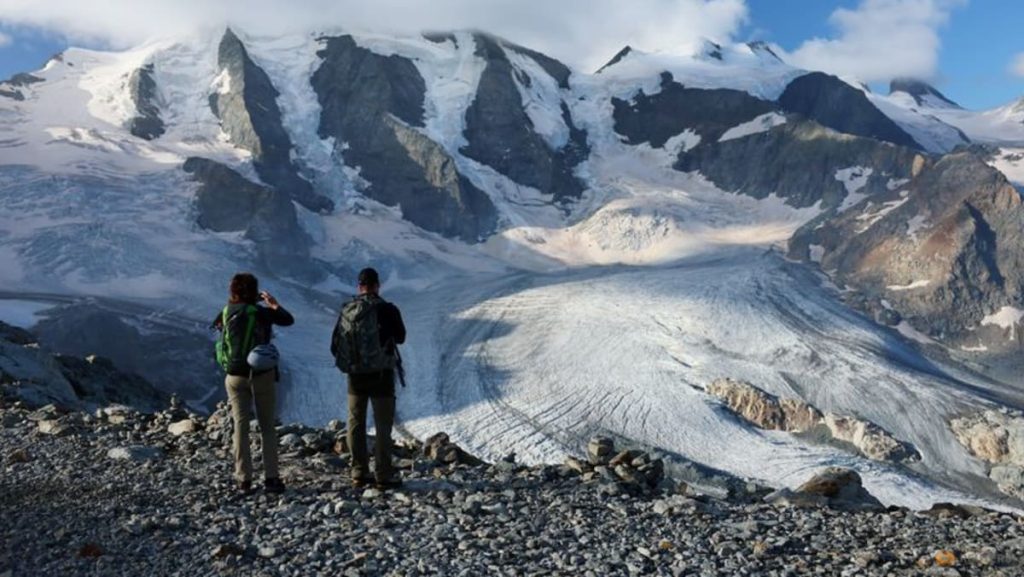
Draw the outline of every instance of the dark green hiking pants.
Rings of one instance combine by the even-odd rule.
[[[386,481],[393,478],[394,472],[391,461],[392,441],[391,435],[395,417],[394,377],[392,372],[388,371],[379,376],[375,375],[370,379],[364,376],[350,378],[347,427],[348,441],[351,457],[351,475],[353,479],[370,479],[369,457],[367,447],[367,409],[372,404],[374,421],[376,426],[375,459],[374,477],[379,481]]]

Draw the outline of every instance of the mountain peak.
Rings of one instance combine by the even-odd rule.
[[[894,78],[890,84],[890,94],[901,92],[910,95],[918,105],[936,108],[962,108],[960,105],[948,98],[928,83],[923,81],[911,78]]]
[[[618,52],[604,65],[597,70],[596,73],[600,73],[606,69],[620,62],[634,51],[632,47],[627,45]]]

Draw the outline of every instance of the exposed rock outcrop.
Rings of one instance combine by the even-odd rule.
[[[956,108],[962,107],[947,97],[928,83],[918,80],[910,78],[895,78],[890,83],[889,90],[890,94],[900,92],[910,95],[918,105],[927,106],[940,106]]]
[[[797,207],[809,207],[818,204],[824,209],[837,209],[852,194],[849,185],[839,177],[842,171],[857,167],[871,168],[867,177],[855,192],[860,195],[869,196],[889,192],[889,183],[911,178],[926,158],[910,149],[892,146],[870,139],[840,133],[813,122],[791,118],[786,123],[768,130],[721,142],[713,141],[681,153],[674,167],[685,172],[698,171],[723,190],[739,192],[762,199],[773,193],[786,199],[788,204]]]
[[[508,45],[496,38],[481,34],[475,34],[476,54],[487,63],[479,81],[476,97],[466,113],[466,126],[464,134],[468,144],[459,151],[466,156],[491,167],[518,183],[535,188],[543,193],[552,195],[557,202],[580,197],[586,185],[574,175],[574,170],[589,154],[586,133],[575,126],[566,104],[562,104],[563,119],[570,131],[568,142],[556,151],[536,132],[532,121],[524,109],[523,98],[517,85],[517,71],[505,51]],[[555,66],[555,61],[546,58],[541,64],[546,70],[552,70],[558,83],[568,82],[564,67]],[[519,46],[507,49],[523,51]]]
[[[708,393],[720,398],[729,409],[759,428],[799,433],[820,430],[833,440],[852,446],[856,452],[872,460],[885,461],[903,461],[919,459],[919,455],[913,447],[897,439],[882,428],[871,422],[851,417],[821,412],[816,408],[798,399],[779,399],[748,383],[729,379],[718,379],[707,388]]]
[[[17,73],[8,79],[0,82],[0,97],[4,97],[19,101],[24,101],[25,97],[22,89],[36,83],[43,82],[43,79],[27,73]]]
[[[976,346],[985,317],[1020,302],[1024,283],[1024,211],[1019,193],[1000,172],[987,165],[985,157],[970,149],[927,162],[912,178],[825,222],[808,225],[796,233],[790,243],[790,255],[808,259],[808,247],[817,246],[816,258],[838,284],[857,288],[868,301],[881,302],[898,312],[901,318],[925,335],[942,336],[947,344]],[[1002,337],[986,341],[989,349],[1015,345],[1011,338]]]
[[[263,181],[314,212],[328,212],[333,209],[333,202],[315,192],[310,182],[302,177],[291,156],[293,148],[291,139],[284,127],[277,100],[279,93],[265,72],[250,57],[244,44],[229,28],[223,36],[219,47],[218,62],[223,74],[221,89],[210,96],[210,107],[221,121],[222,127],[236,145],[252,153],[254,167]]]
[[[138,114],[128,122],[128,129],[132,135],[147,140],[153,140],[164,134],[165,126],[161,118],[158,102],[158,93],[157,86],[154,76],[154,65],[150,63],[134,71],[131,75],[128,82],[129,93]]]
[[[843,133],[870,138],[916,149],[922,148],[913,138],[870,102],[863,92],[834,76],[819,72],[813,72],[792,80],[777,101],[786,111],[800,114],[825,126]]]
[[[956,418],[950,422],[951,429],[959,442],[973,455],[989,465],[989,476],[998,485],[999,489],[1009,495],[1024,499],[1024,414],[1014,411],[1000,411],[991,410]]]
[[[728,407],[748,421],[762,429],[801,432],[809,430],[822,422],[823,415],[813,407],[797,399],[786,399],[780,400],[748,383],[727,379],[717,379],[708,388],[709,393],[723,400]]]
[[[212,358],[209,334],[204,326],[189,328],[187,323],[164,323],[156,314],[152,319],[147,311],[136,317],[100,303],[84,300],[47,310],[46,315],[33,329],[44,347],[61,355],[60,359],[73,359],[64,364],[70,368],[80,359],[95,355],[111,360],[121,371],[138,374],[166,395],[173,394],[190,401],[198,408],[211,410],[219,396],[209,394],[217,389],[211,386],[221,381],[221,372]],[[101,360],[93,363],[98,370],[107,364]]]
[[[474,242],[490,234],[496,226],[497,212],[489,198],[458,172],[454,160],[442,147],[425,136],[419,129],[423,127],[425,83],[412,61],[396,55],[383,56],[358,46],[351,36],[327,38],[325,47],[319,54],[324,60],[311,79],[322,108],[319,132],[323,138],[333,137],[346,164],[358,169],[360,180],[367,182],[362,191],[366,196],[390,206],[400,206],[404,218],[424,229]]]
[[[124,404],[152,411],[166,404],[168,398],[140,376],[118,370],[110,360],[92,355],[85,358],[56,354],[36,343],[23,344],[21,338],[13,341],[0,337],[0,389],[4,395],[19,399],[33,406],[55,405],[64,409],[84,409],[111,404]],[[58,434],[57,425],[47,424],[43,428],[47,434]],[[0,322],[0,336],[13,333],[8,325]]]
[[[196,197],[197,223],[204,228],[218,232],[244,231],[245,237],[255,243],[261,263],[266,269],[285,274],[304,276],[310,274],[309,259],[310,240],[298,223],[296,211],[289,197],[275,189],[253,183],[231,168],[207,159],[192,157],[185,162],[183,168],[199,185]]]
[[[682,133],[688,129],[699,135],[702,143],[714,143],[729,129],[759,116],[779,109],[776,104],[755,97],[744,91],[725,89],[706,89],[688,88],[674,81],[670,73],[666,72],[661,75],[661,90],[651,96],[639,91],[630,102],[612,97],[615,132],[625,137],[629,144],[649,143],[653,147],[661,149],[669,139]]]
[[[633,48],[631,46],[627,45],[614,55],[609,61],[596,71],[598,75],[605,70],[619,63],[633,52]]]

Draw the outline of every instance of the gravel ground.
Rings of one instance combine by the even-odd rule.
[[[410,445],[397,450],[407,483],[395,491],[351,488],[339,423],[325,431],[281,426],[285,495],[235,492],[225,443],[231,426],[222,409],[208,420],[176,409],[153,415],[108,409],[92,415],[35,410],[0,401],[0,577],[31,575],[604,575],[1024,575],[1024,520],[1009,514],[960,508],[924,513],[902,510],[847,512],[821,507],[799,507],[711,499],[664,479],[654,487],[621,481],[611,474],[580,474],[567,465],[525,467],[509,462],[479,464],[455,451],[433,451]]]

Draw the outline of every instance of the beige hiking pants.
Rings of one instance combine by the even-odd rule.
[[[276,414],[276,394],[275,371],[269,371],[251,378],[227,375],[225,381],[234,423],[233,445],[234,461],[234,474],[237,481],[252,481],[253,469],[249,437],[253,406],[255,405],[257,419],[260,427],[262,443],[262,455],[265,478],[278,478],[278,440],[275,426]]]

